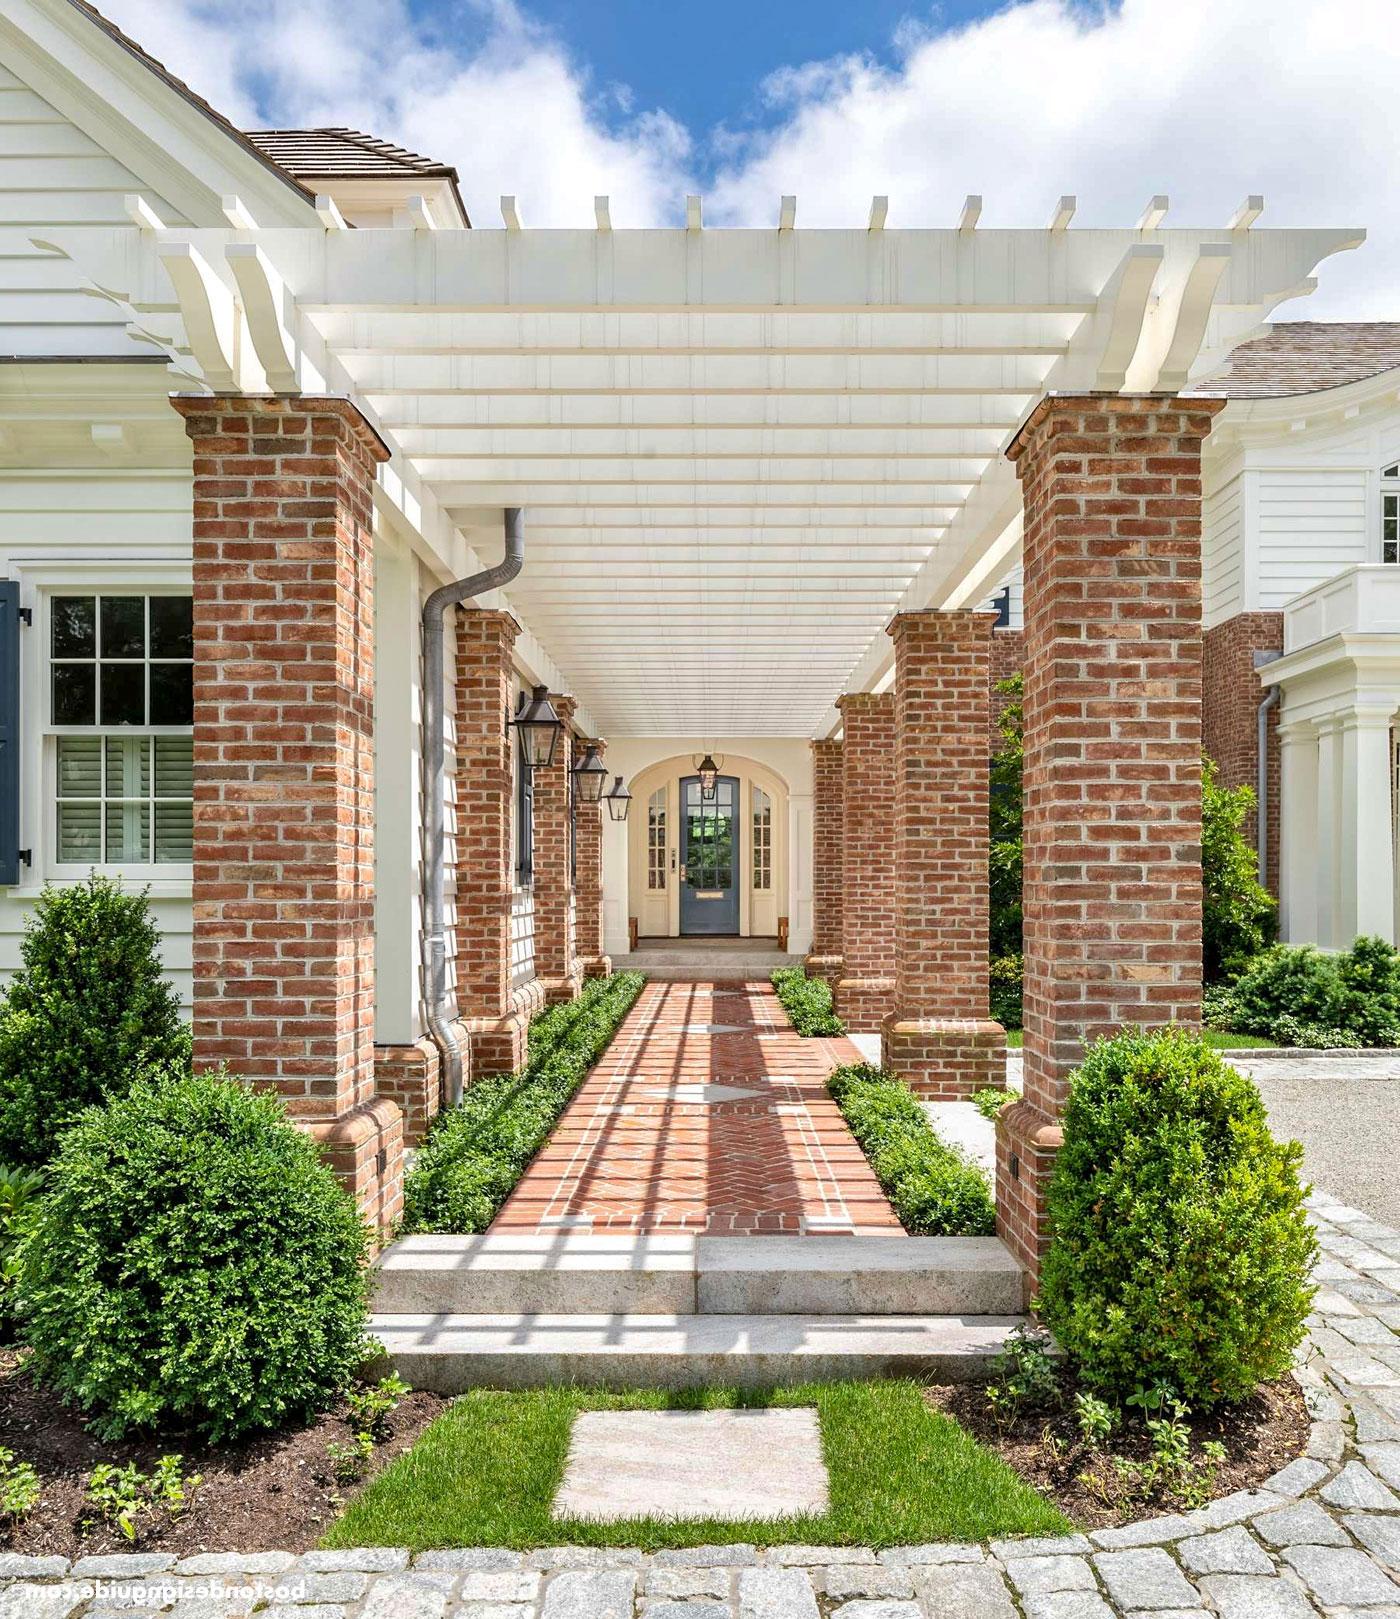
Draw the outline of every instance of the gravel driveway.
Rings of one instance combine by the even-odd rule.
[[[1337,1198],[1392,1226],[1400,1226],[1400,1057],[1274,1057],[1250,1059],[1243,1053],[1225,1053],[1228,1060],[1255,1079],[1263,1096],[1275,1134],[1301,1141],[1305,1152],[1304,1168],[1307,1178]]]

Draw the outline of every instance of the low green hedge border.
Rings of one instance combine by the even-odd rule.
[[[835,1015],[831,988],[822,978],[809,978],[803,968],[780,968],[772,973],[771,979],[779,998],[796,1032],[802,1037],[838,1036],[845,1033],[845,1024]]]
[[[828,1088],[907,1232],[914,1235],[994,1236],[996,1215],[992,1192],[980,1171],[938,1136],[919,1102],[907,1085],[871,1064],[853,1064],[837,1068],[828,1078]]]
[[[458,1106],[438,1116],[404,1183],[404,1231],[411,1233],[477,1234],[485,1231],[546,1139],[590,1068],[601,1057],[646,981],[641,973],[627,972],[589,982],[578,1000],[550,1009],[531,1022],[526,1065],[521,1073],[484,1077],[472,1086]]]

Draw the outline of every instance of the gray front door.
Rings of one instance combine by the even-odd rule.
[[[682,879],[680,895],[680,931],[682,935],[737,935],[739,931],[738,778],[719,777],[713,799],[705,800],[698,776],[682,779]]]

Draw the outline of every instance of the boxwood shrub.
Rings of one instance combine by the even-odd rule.
[[[937,1135],[925,1111],[906,1084],[878,1068],[864,1063],[839,1067],[829,1076],[828,1086],[904,1228],[912,1235],[991,1235],[995,1233],[995,1207],[989,1185],[979,1170]]]
[[[367,1307],[367,1233],[355,1206],[306,1135],[287,1122],[279,1100],[215,1075],[153,1084],[141,1081],[105,1108],[90,1110],[67,1132],[51,1165],[34,1230],[22,1245],[18,1304],[37,1372],[69,1402],[89,1413],[97,1433],[112,1438],[137,1429],[185,1432],[217,1442],[304,1418],[332,1400],[358,1365]]]
[[[473,1084],[459,1105],[438,1117],[406,1178],[404,1227],[406,1231],[463,1234],[484,1232],[525,1171],[590,1068],[602,1054],[643,987],[641,973],[620,973],[588,983],[577,1002],[551,1009],[531,1024],[525,1069],[519,1074],[484,1077]]]
[[[1299,1144],[1273,1140],[1256,1086],[1227,1065],[1197,1034],[1172,1030],[1126,1033],[1094,1045],[1073,1077],[1047,1203],[1054,1237],[1041,1273],[1041,1313],[1088,1388],[1118,1401],[1161,1380],[1195,1409],[1240,1399],[1287,1370],[1302,1335],[1313,1292],[1308,1279],[1317,1246],[1304,1215]]]
[[[124,893],[117,883],[94,875],[81,883],[44,889],[27,924],[21,946],[22,965],[0,1001],[0,1160],[16,1166],[42,1166],[52,1155],[63,1132],[85,1108],[124,1093],[137,1077],[175,1076],[190,1069],[190,1040],[175,993],[162,977],[158,936],[145,895]]]
[[[1205,1014],[1213,1026],[1264,1036],[1284,1045],[1353,1048],[1400,1044],[1400,952],[1378,937],[1361,937],[1345,952],[1329,954],[1312,947],[1278,946],[1257,957],[1233,984],[1207,991]]]
[[[821,978],[810,978],[801,967],[779,968],[770,977],[795,1032],[804,1037],[835,1036],[845,1033],[845,1024],[835,1015],[831,987]]]

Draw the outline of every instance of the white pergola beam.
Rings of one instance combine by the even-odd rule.
[[[703,207],[701,195],[689,194],[685,197],[686,221],[686,227],[688,231],[697,232],[703,228]]]
[[[135,226],[144,233],[158,233],[167,229],[164,221],[147,199],[141,194],[128,194],[123,199],[124,211]]]
[[[221,212],[232,229],[246,231],[252,231],[258,228],[256,219],[240,197],[227,193],[221,199]]]
[[[779,221],[778,227],[780,231],[789,232],[795,229],[797,200],[795,195],[788,194],[782,196],[780,200]]]
[[[504,224],[508,232],[521,232],[523,228],[522,218],[517,205],[516,197],[512,195],[500,195],[500,208]]]
[[[1168,195],[1159,194],[1152,197],[1137,224],[1138,232],[1154,232],[1160,228],[1168,213],[1170,204]]]
[[[1077,198],[1071,194],[1061,195],[1048,227],[1052,234],[1059,234],[1067,230],[1077,209]]]
[[[1263,194],[1250,194],[1235,210],[1226,227],[1232,231],[1248,231],[1264,212],[1265,200]]]
[[[965,199],[960,215],[958,227],[960,234],[968,234],[976,229],[982,210],[982,196],[970,193]]]
[[[611,231],[612,225],[609,196],[604,195],[594,195],[594,208],[596,227],[600,232]]]
[[[323,227],[329,230],[347,230],[349,227],[333,197],[327,194],[315,194],[315,208]]]
[[[869,212],[867,226],[868,231],[882,231],[885,227],[888,218],[889,200],[888,195],[875,195],[872,199]]]

